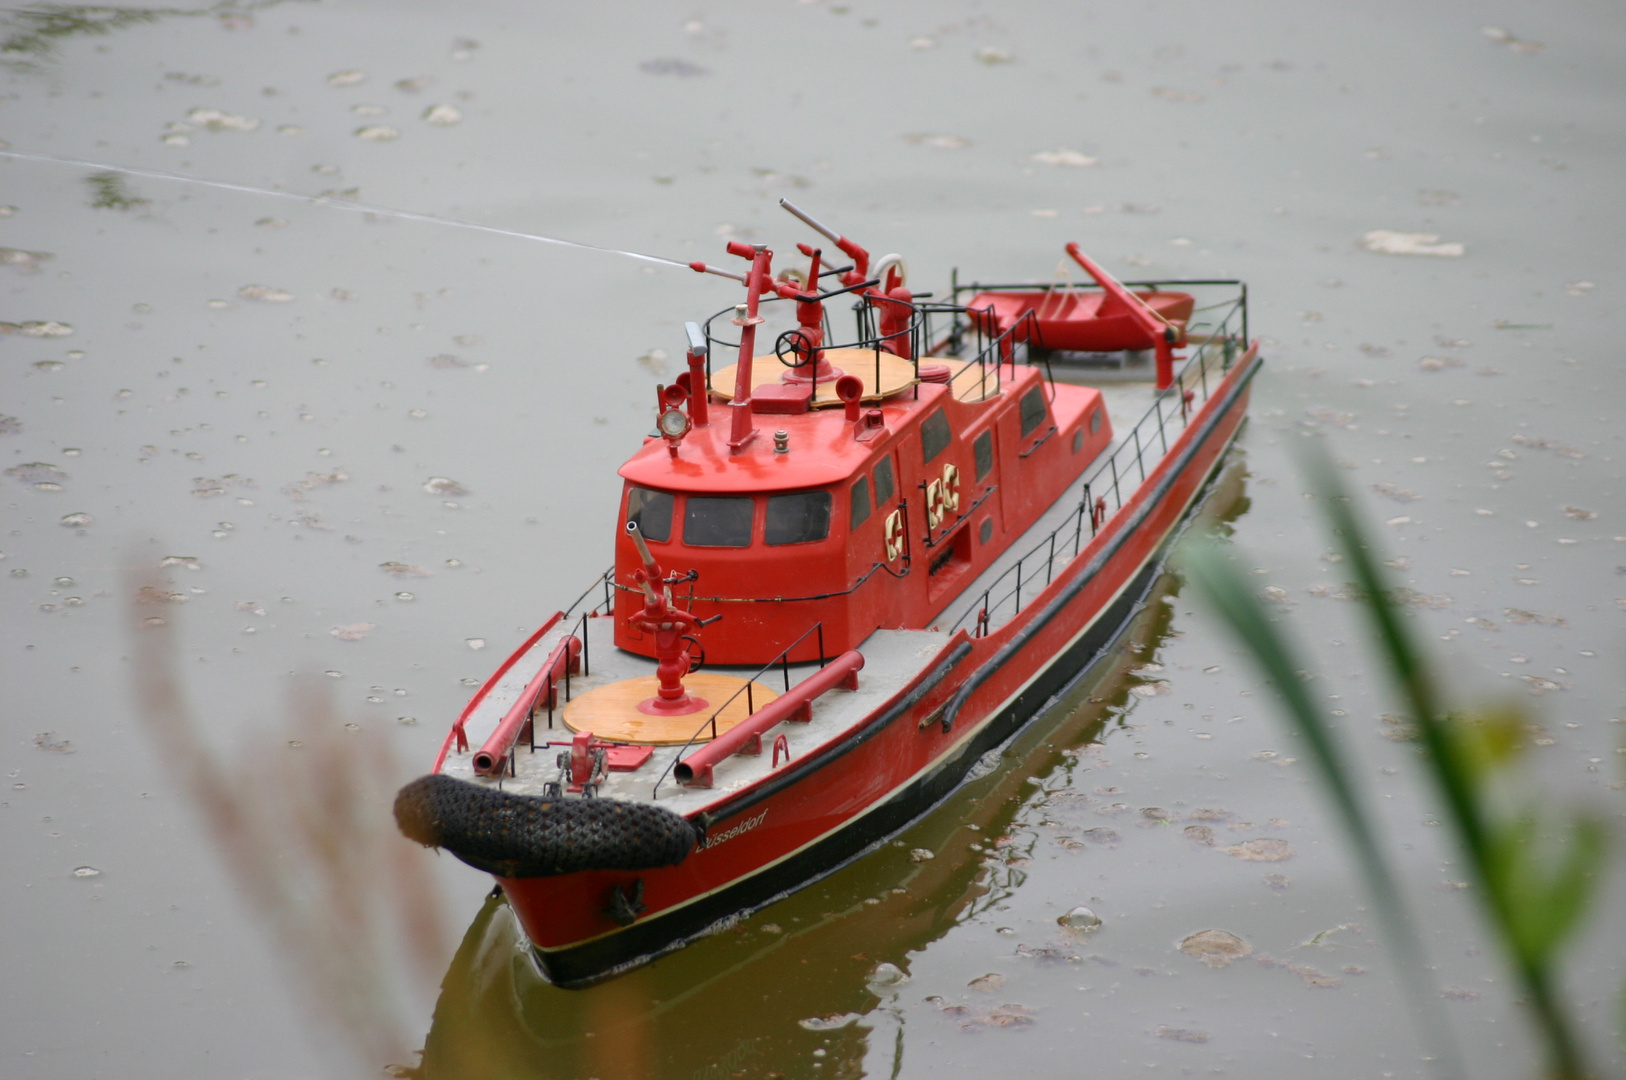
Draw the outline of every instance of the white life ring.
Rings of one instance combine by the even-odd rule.
[[[884,529],[884,538],[886,561],[891,562],[896,560],[902,555],[904,546],[903,535],[903,514],[901,508],[892,511],[886,519]]]
[[[940,526],[945,514],[945,500],[944,485],[942,479],[934,479],[928,483],[925,495],[925,508],[926,522],[928,529],[934,529]]]
[[[959,471],[955,464],[945,464],[942,481],[943,491],[943,501],[945,509],[948,513],[958,513],[960,508],[960,494]]]

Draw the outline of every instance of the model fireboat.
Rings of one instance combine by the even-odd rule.
[[[1049,285],[953,284],[946,299],[911,291],[903,258],[871,254],[784,201],[780,204],[839,251],[847,265],[829,268],[823,248],[799,243],[807,268],[775,273],[768,247],[729,242],[741,272],[695,262],[693,269],[739,281],[745,301],[688,328],[688,370],[657,390],[655,429],[625,465],[613,565],[570,607],[551,615],[483,684],[454,723],[431,773],[402,789],[395,810],[403,833],[495,875],[550,980],[580,987],[648,961],[818,879],[889,839],[945,798],[977,763],[1078,680],[1134,614],[1240,426],[1259,359],[1248,337],[1245,286],[1233,281],[1120,284],[1071,243],[1065,251],[1094,283],[1081,288],[1062,270]],[[856,327],[842,339],[831,324],[835,305],[851,305]]]

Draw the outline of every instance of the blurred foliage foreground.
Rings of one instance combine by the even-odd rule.
[[[1358,603],[1375,643],[1378,666],[1386,677],[1448,825],[1535,1030],[1548,1076],[1558,1080],[1596,1078],[1562,988],[1562,949],[1579,928],[1604,879],[1608,837],[1604,820],[1590,810],[1563,806],[1537,788],[1522,761],[1529,717],[1521,703],[1506,701],[1475,710],[1455,707],[1445,697],[1397,602],[1334,466],[1319,447],[1304,455],[1311,494],[1321,507],[1337,548],[1353,572]],[[1420,1036],[1441,1074],[1461,1076],[1464,1071],[1429,977],[1418,938],[1379,838],[1377,822],[1363,804],[1354,762],[1307,686],[1308,677],[1296,651],[1224,550],[1211,541],[1198,540],[1183,553],[1183,566],[1277,688],[1289,724],[1308,745],[1325,788],[1346,828],[1388,936]]]

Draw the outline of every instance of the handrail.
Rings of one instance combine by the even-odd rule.
[[[761,737],[772,728],[785,721],[810,721],[812,702],[837,686],[853,691],[858,688],[857,673],[864,667],[865,657],[856,650],[848,650],[790,690],[698,749],[688,757],[673,761],[672,774],[677,782],[686,786],[709,788],[713,786],[713,769],[730,755],[745,752],[753,743],[760,754]]]
[[[534,724],[537,702],[546,693],[550,717],[557,698],[557,681],[562,671],[567,681],[569,674],[580,670],[585,636],[585,632],[582,636],[568,635],[562,639],[498,724],[491,735],[472,759],[473,770],[480,775],[495,775],[511,764],[515,747],[528,722]],[[532,740],[534,746],[534,726]]]
[[[652,789],[651,800],[657,799],[660,785],[671,772],[684,753],[699,739],[702,732],[709,726],[713,729],[713,738],[716,734],[716,718],[733,703],[742,693],[746,693],[748,716],[755,714],[751,690],[755,680],[776,665],[783,667],[786,688],[789,692],[789,654],[811,635],[817,635],[820,670],[826,666],[823,644],[823,633],[822,620],[815,623],[773,659],[766,663],[745,680],[744,685],[739,688],[707,717],[678,751],[657,779]]]
[[[971,621],[973,636],[980,637],[989,633],[993,615],[1009,603],[1014,606],[1012,617],[1022,610],[1022,588],[1039,576],[1039,566],[1029,563],[1044,549],[1042,564],[1044,583],[1035,592],[1041,591],[1053,578],[1059,539],[1063,546],[1063,558],[1076,558],[1082,548],[1082,524],[1089,517],[1093,537],[1111,518],[1097,516],[1097,505],[1104,505],[1109,485],[1115,514],[1126,503],[1122,482],[1130,464],[1134,464],[1143,483],[1147,474],[1143,457],[1155,435],[1165,454],[1168,450],[1167,428],[1178,411],[1183,431],[1190,423],[1192,410],[1185,407],[1187,392],[1206,401],[1209,395],[1207,373],[1212,366],[1222,375],[1231,368],[1246,337],[1235,332],[1233,317],[1246,328],[1246,291],[1240,282],[1221,282],[1240,286],[1239,295],[1209,309],[1228,308],[1215,329],[1187,360],[1170,386],[1157,394],[1151,407],[1119,441],[1118,446],[1083,479],[1079,504],[1061,523],[996,578],[950,627],[951,634]],[[1065,553],[1065,533],[1072,530],[1072,554]]]

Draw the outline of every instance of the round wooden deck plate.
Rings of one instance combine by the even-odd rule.
[[[578,694],[562,708],[563,723],[574,732],[586,731],[608,741],[661,745],[686,743],[721,704],[748,682],[743,678],[703,671],[684,678],[686,693],[709,702],[705,710],[678,716],[660,716],[639,712],[637,704],[657,694],[658,677],[648,676],[624,680]],[[742,693],[717,717],[717,735],[725,732],[748,716],[747,695]],[[762,684],[754,682],[750,702],[758,709],[779,695]],[[708,723],[703,737],[695,742],[709,741],[713,736]]]
[[[880,400],[909,387],[917,381],[912,363],[889,352],[880,351],[879,379],[877,384],[877,353],[872,350],[852,348],[832,348],[823,351],[829,362],[837,368],[862,380],[864,387],[862,401]],[[751,374],[753,389],[760,386],[780,383],[782,374],[788,370],[773,353],[754,357]],[[732,399],[737,364],[714,370],[711,379],[712,393],[726,401]],[[813,403],[814,408],[837,407],[843,404],[836,395],[833,382],[819,384],[817,397]]]

